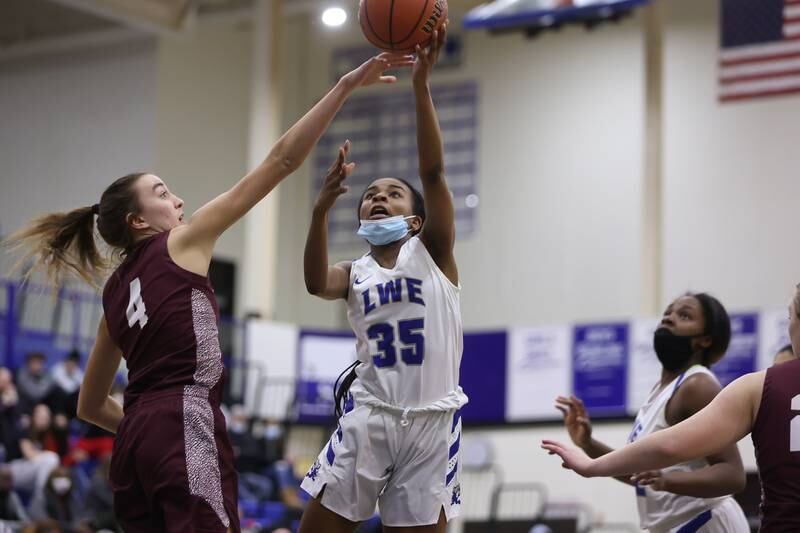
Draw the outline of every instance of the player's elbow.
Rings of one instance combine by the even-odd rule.
[[[82,420],[90,423],[95,419],[97,410],[88,399],[82,388],[79,393],[77,409],[77,416]]]
[[[324,284],[311,280],[306,280],[305,284],[307,292],[311,295],[315,296],[319,296],[323,294],[325,290]]]
[[[420,170],[420,177],[423,182],[428,183],[436,183],[440,181],[444,178],[444,169],[442,165],[435,165],[430,167],[426,168]]]
[[[287,143],[280,141],[274,148],[268,156],[269,166],[273,167],[281,175],[288,175],[296,171],[300,166],[302,162],[302,158],[292,152],[286,145]]]
[[[682,462],[687,459],[683,457],[685,454],[685,446],[683,446],[674,438],[668,438],[670,439],[665,439],[658,443],[656,453],[660,461],[664,463],[664,467]]]

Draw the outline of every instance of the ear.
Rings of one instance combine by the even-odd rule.
[[[414,234],[418,233],[421,231],[423,224],[423,220],[419,216],[415,215],[413,219],[409,220],[410,232]]]
[[[699,348],[705,350],[711,347],[711,346],[713,342],[712,337],[707,335],[702,337],[701,337],[696,340],[698,349]]]
[[[140,215],[136,215],[130,212],[126,217],[126,221],[129,226],[133,229],[138,231],[145,230],[150,228],[150,226]]]

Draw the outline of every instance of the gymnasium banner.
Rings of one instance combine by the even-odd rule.
[[[232,380],[244,380],[245,393],[244,402],[247,411],[260,417],[282,419],[287,415],[287,408],[293,401],[296,376],[295,354],[297,353],[299,328],[295,325],[261,320],[248,320],[246,324],[245,347],[246,365],[243,369],[235,368],[231,375]]]
[[[731,341],[725,357],[718,363],[711,368],[719,379],[723,387],[744,374],[755,371],[757,363],[759,342],[758,335],[758,313],[752,313],[730,314],[731,326]]]
[[[335,332],[301,331],[299,340],[296,403],[297,420],[306,423],[315,422],[330,423],[333,415],[333,385],[340,374],[356,360],[356,337],[350,332]]]
[[[630,348],[628,358],[628,384],[627,411],[629,415],[635,416],[639,409],[645,402],[654,386],[661,379],[661,365],[655,353],[653,346],[653,336],[660,323],[660,318],[638,319],[631,322],[630,329]]]
[[[759,314],[759,343],[757,369],[761,370],[765,369],[772,365],[774,357],[778,350],[790,343],[788,332],[789,319],[787,309],[775,311],[764,311]]]
[[[627,378],[628,374],[627,363],[629,328],[628,323],[611,323],[607,324],[575,325],[573,332],[572,363],[573,393],[582,399],[588,410],[590,415],[605,416],[620,416],[626,414]]]
[[[491,424],[502,423],[506,418],[506,376],[508,332],[504,329],[496,331],[464,333],[464,347],[460,370],[460,383],[470,400],[461,410],[462,418],[473,423],[487,423]]]
[[[524,421],[560,418],[560,414],[554,407],[554,401],[557,395],[568,395],[571,391],[571,328],[565,325],[548,327],[513,328],[509,331],[508,362],[506,373],[506,420],[511,421]]]

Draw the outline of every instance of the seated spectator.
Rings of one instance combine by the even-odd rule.
[[[84,374],[80,366],[81,357],[79,350],[72,350],[63,361],[59,362],[53,367],[51,372],[55,387],[53,411],[56,413],[63,414],[70,418],[75,418],[77,410],[78,393]]]
[[[18,371],[16,381],[17,388],[19,395],[19,404],[20,412],[24,415],[30,415],[37,404],[48,402],[53,391],[54,384],[50,375],[46,372],[45,357],[42,353],[34,352],[26,356],[25,366]]]
[[[21,421],[18,409],[18,395],[9,370],[0,366],[0,464],[22,456],[19,447],[19,432],[21,425]]]
[[[776,353],[773,364],[776,365],[795,360],[798,358],[795,355],[791,344],[787,344],[787,345],[783,347]]]
[[[31,503],[31,518],[37,527],[53,528],[53,523],[57,524],[58,529],[54,530],[66,533],[92,533],[91,529],[86,521],[82,519],[81,505],[77,496],[70,470],[60,465],[50,473],[42,495]]]
[[[37,438],[31,438],[31,434],[23,430],[20,424],[9,423],[4,429],[2,437],[4,445],[7,464],[6,468],[12,477],[12,485],[15,490],[28,492],[34,498],[41,495],[49,475],[59,465],[59,457],[57,453],[46,450]],[[49,409],[45,406],[37,412],[36,423],[37,427],[43,427],[49,423]]]
[[[284,429],[278,422],[258,419],[250,421],[242,405],[234,405],[231,409],[229,432],[234,455],[234,464],[240,475],[240,492],[243,498],[280,501],[291,509],[300,510],[304,505],[296,492],[300,484],[294,478],[291,466],[284,459]]]
[[[0,531],[4,532],[9,530],[13,532],[21,531],[23,527],[28,521],[28,516],[19,498],[13,490],[11,473],[7,467],[0,465]]]
[[[48,406],[44,404],[38,404],[34,409],[32,414],[28,436],[31,442],[38,446],[40,449],[51,451],[57,453],[60,458],[66,456],[69,450],[68,441],[68,424],[66,418],[62,415],[57,415],[54,419]]]

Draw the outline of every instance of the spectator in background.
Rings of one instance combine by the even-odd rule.
[[[68,438],[68,433],[66,419],[61,415],[60,419],[63,419],[61,424],[54,424],[52,415],[49,407],[44,404],[39,404],[34,407],[31,419],[30,427],[28,433],[30,442],[40,449],[55,452],[60,458],[65,456],[69,453]]]
[[[18,496],[13,490],[12,484],[13,480],[10,470],[4,465],[0,465],[0,531],[4,532],[8,530],[14,532],[21,531],[23,526],[28,522],[28,516]]]
[[[298,494],[299,482],[294,476],[292,466],[284,460],[285,434],[283,426],[277,421],[256,418],[251,421],[242,405],[234,405],[231,409],[229,431],[234,454],[234,464],[240,475],[240,497],[247,499],[279,501],[287,507],[286,517],[290,520],[299,520],[304,505]]]
[[[35,522],[37,526],[44,525],[48,528],[52,528],[63,533],[92,533],[91,529],[86,521],[82,519],[81,504],[78,500],[70,470],[60,465],[50,473],[41,498],[34,500],[31,505],[31,517]],[[58,523],[58,529],[54,528],[54,523]]]
[[[18,394],[15,386],[12,380],[11,372],[6,368],[0,366],[0,464],[22,456],[19,447],[19,439],[20,419],[18,409]]]
[[[773,365],[777,365],[791,361],[796,360],[797,358],[794,353],[791,344],[787,344],[787,345],[783,347],[776,353]]]
[[[55,386],[55,399],[54,412],[64,414],[69,418],[75,418],[77,410],[78,393],[84,374],[80,366],[81,356],[79,350],[72,350],[64,359],[52,368],[52,376]]]
[[[44,354],[37,352],[33,352],[26,356],[25,366],[18,371],[16,382],[19,395],[19,404],[20,412],[24,415],[30,415],[37,404],[49,401],[54,385],[52,378],[46,371],[45,358]]]
[[[30,493],[34,499],[41,496],[49,475],[59,465],[59,456],[52,451],[45,450],[40,442],[35,439],[31,439],[29,434],[25,434],[17,424],[9,428],[10,432],[3,435],[5,441],[16,444],[6,448],[7,471],[11,473],[14,490],[20,490]],[[45,411],[40,410],[42,414],[37,417],[37,425],[43,426],[44,413],[49,417],[49,410]]]

